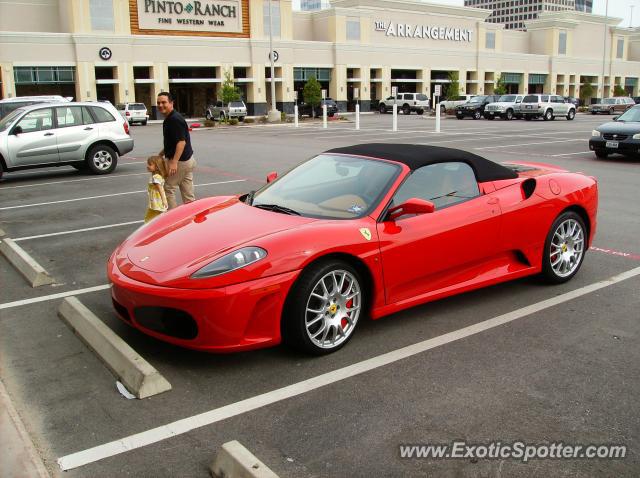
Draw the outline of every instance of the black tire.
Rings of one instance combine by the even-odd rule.
[[[205,113],[205,119],[207,120],[211,120],[212,117],[210,112],[207,110]]]
[[[495,116],[487,115],[484,117],[488,120],[492,120],[491,121],[495,119]]]
[[[349,264],[340,260],[327,260],[313,264],[303,271],[289,293],[284,306],[281,324],[281,331],[283,342],[290,347],[315,355],[323,355],[337,351],[347,343],[352,337],[359,320],[362,319],[367,297],[363,281],[358,272]],[[332,316],[329,307],[325,308],[322,299],[314,298],[312,307],[325,312],[318,315],[315,320],[320,322],[318,329],[314,329],[312,324],[307,327],[307,309],[312,300],[312,294],[322,279],[333,272],[350,274],[356,282],[356,288],[359,292],[359,308],[356,312],[354,323],[342,325],[346,319],[339,319],[342,329],[346,333],[344,338],[340,338],[341,342],[335,345],[327,344],[323,346],[313,341],[310,336],[315,332],[328,328],[335,333],[337,341],[338,329],[332,325],[328,327],[325,321],[333,319],[340,310],[333,310],[334,316]],[[349,284],[349,291],[353,287]],[[321,341],[325,343],[324,336]],[[332,296],[329,292],[326,296]]]
[[[225,119],[225,114],[222,112],[220,112],[219,117],[219,121],[224,121]]]
[[[612,108],[610,108],[608,112],[609,116],[610,115],[614,114],[614,109]]]
[[[572,211],[566,211],[557,217],[551,226],[546,238],[543,254],[542,273],[543,278],[548,282],[554,284],[560,284],[568,281],[577,273],[581,266],[586,252],[586,247],[588,239],[586,226],[582,218],[576,213]],[[568,229],[575,231],[571,236],[581,236],[581,244],[577,241],[563,241],[560,239],[555,239],[556,232],[561,230],[564,225],[570,225]],[[553,264],[554,260],[559,260],[564,264],[570,264],[570,270],[563,273],[556,270]],[[579,250],[579,257],[574,260],[567,260],[577,253]],[[556,249],[557,246],[554,241],[562,243],[562,249]],[[575,229],[571,228],[575,225]]]
[[[527,121],[531,121],[532,119],[533,118],[529,115],[525,115],[524,118]]]
[[[474,120],[478,120],[481,119],[482,115],[481,111],[480,110],[476,110],[473,114],[473,118]]]
[[[464,119],[464,115],[458,114],[456,114],[457,119],[460,120]]]
[[[104,144],[99,144],[90,148],[86,156],[86,162],[88,170],[95,174],[101,175],[104,174],[108,174],[114,171],[117,165],[118,156],[115,150],[109,146]]]
[[[570,121],[574,119],[575,117],[575,110],[571,109],[567,114],[566,119]]]
[[[608,152],[605,150],[594,150],[596,157],[602,159],[606,159],[608,156]]]
[[[411,114],[411,110],[410,106],[405,104],[402,108],[402,111],[404,115],[409,115]]]
[[[547,109],[549,110],[546,110],[543,117],[544,121],[554,120],[553,112],[551,109]]]
[[[592,115],[596,115],[597,113],[594,111],[591,112]]]
[[[144,126],[146,126],[148,121],[146,120],[144,120],[141,124]]]
[[[243,122],[245,118],[244,116],[240,116],[239,118],[238,116],[238,120],[241,122]]]
[[[4,167],[2,161],[0,161],[0,179],[2,179],[4,172]]]
[[[386,106],[384,104],[380,104],[379,106],[379,110],[380,114],[386,114],[387,110],[386,111]]]
[[[512,109],[508,109],[505,115],[504,119],[510,121],[514,118],[514,113]]]
[[[446,113],[446,107],[443,105],[440,106],[441,115],[445,115]]]
[[[423,115],[424,114],[424,110],[423,109],[419,109],[415,112],[419,115]]]

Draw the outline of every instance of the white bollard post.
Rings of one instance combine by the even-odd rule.
[[[327,127],[327,105],[325,104],[322,105],[323,113],[323,128],[326,129]]]
[[[360,129],[360,107],[358,103],[355,106],[355,129],[358,130]]]
[[[440,131],[441,110],[439,102],[437,105],[436,103],[436,133],[440,133],[441,129]]]
[[[297,128],[299,127],[298,110],[298,106],[296,103],[294,106],[294,124],[295,128]]]
[[[397,121],[398,111],[397,104],[393,104],[393,124],[392,131],[396,132],[397,130]]]

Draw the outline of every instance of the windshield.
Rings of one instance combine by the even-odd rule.
[[[516,95],[503,95],[497,100],[500,102],[515,102],[516,100]]]
[[[631,122],[640,122],[640,107],[636,106],[629,109],[624,113],[618,117],[618,121]]]
[[[233,101],[228,105],[231,107],[243,107],[245,106],[243,102],[239,101]]]
[[[146,108],[146,106],[144,104],[140,103],[136,104],[130,104],[129,106],[129,110],[145,110]]]
[[[608,99],[604,99],[602,103],[605,104],[615,104],[616,102],[617,101],[613,98],[606,98]]]
[[[486,96],[478,96],[471,98],[469,101],[469,103],[481,103],[485,100]]]
[[[330,219],[350,219],[364,216],[372,211],[379,203],[401,170],[400,166],[385,161],[338,155],[322,154],[298,166],[276,181],[269,184],[255,194],[252,205],[282,212],[272,207],[285,208],[303,216]]]
[[[20,109],[16,109],[4,117],[0,120],[0,132],[4,131],[12,124],[16,117],[20,115],[24,110]]]
[[[524,97],[523,102],[526,103],[534,103],[539,101],[539,99],[537,95],[528,95]]]
[[[428,97],[426,95],[422,94],[417,94],[416,97],[417,100],[422,101],[427,101],[428,99]]]

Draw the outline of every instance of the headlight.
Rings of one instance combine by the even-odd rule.
[[[633,139],[640,140],[640,133],[636,133],[638,134],[634,134],[632,137]]]
[[[601,132],[600,132],[597,130],[592,130],[591,136],[594,137],[601,137]]]
[[[264,249],[257,247],[246,247],[230,253],[208,264],[193,274],[191,278],[197,279],[213,277],[244,267],[266,257],[267,253]]]

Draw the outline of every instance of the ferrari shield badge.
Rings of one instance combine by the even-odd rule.
[[[370,240],[372,236],[370,230],[367,228],[360,228],[360,232],[363,236],[365,239]]]

